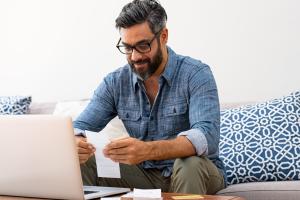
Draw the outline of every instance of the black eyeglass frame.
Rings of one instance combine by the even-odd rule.
[[[132,54],[134,49],[138,52],[142,54],[146,53],[151,52],[151,45],[154,40],[158,37],[162,30],[162,29],[160,30],[156,33],[155,33],[153,38],[149,41],[144,43],[133,45],[134,46],[128,45],[124,45],[120,44],[121,40],[121,36],[116,46],[121,53],[124,54],[128,55]],[[146,45],[148,46],[148,50],[146,51],[141,51],[136,47],[140,45]],[[119,48],[122,48],[123,47],[130,48],[130,52],[128,51],[129,52],[124,52]]]

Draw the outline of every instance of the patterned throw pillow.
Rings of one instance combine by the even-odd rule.
[[[28,112],[29,106],[31,102],[31,97],[29,96],[26,97],[22,96],[3,96],[5,97],[0,97],[0,114],[3,115],[10,115],[25,114]]]
[[[281,98],[253,105],[243,106],[238,108],[225,110],[221,111],[220,156],[225,163],[228,184],[233,184],[246,182],[261,181],[299,180],[300,180],[300,91]]]

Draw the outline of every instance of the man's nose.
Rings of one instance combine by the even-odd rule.
[[[141,59],[142,58],[142,54],[140,53],[135,49],[133,49],[131,55],[131,60],[133,61],[137,61]]]

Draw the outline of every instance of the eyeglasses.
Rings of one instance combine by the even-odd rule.
[[[151,44],[154,40],[159,34],[161,31],[161,30],[157,32],[151,40],[147,42],[143,42],[132,46],[130,45],[124,45],[120,44],[121,40],[121,37],[119,40],[116,46],[121,53],[126,54],[132,54],[134,48],[137,52],[144,54],[142,53],[147,53],[151,51]]]

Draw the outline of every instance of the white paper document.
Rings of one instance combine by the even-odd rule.
[[[115,117],[115,118],[111,120],[101,132],[102,133],[106,133],[104,134],[108,135],[109,140],[115,140],[124,138],[129,136],[125,127],[124,126],[122,121],[117,117]]]
[[[115,162],[108,158],[106,158],[102,152],[106,144],[110,142],[108,135],[102,132],[98,133],[89,131],[85,131],[86,136],[89,143],[93,144],[96,149],[95,155],[97,168],[98,177],[115,178],[120,178],[120,170],[119,163]]]
[[[101,197],[101,200],[119,200],[122,198],[120,197]]]
[[[134,188],[133,193],[133,198],[136,199],[162,199],[161,194],[161,189],[138,189]]]

